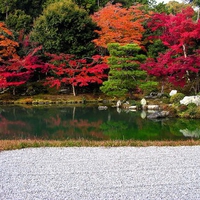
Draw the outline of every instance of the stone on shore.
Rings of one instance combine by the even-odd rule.
[[[198,95],[196,96],[185,96],[181,101],[180,99],[180,104],[188,105],[190,103],[195,103],[198,107],[200,104],[200,96]]]

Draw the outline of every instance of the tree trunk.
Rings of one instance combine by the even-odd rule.
[[[72,87],[73,95],[76,96],[75,86],[72,84]]]
[[[199,83],[200,85],[199,73],[197,73],[196,80],[196,85],[195,94],[196,94],[200,91],[200,87]]]
[[[14,87],[12,92],[15,97],[16,92],[16,88]]]
[[[198,22],[200,14],[200,8],[198,6],[197,15],[196,24]]]
[[[184,57],[187,58],[186,48],[184,44],[182,45],[183,49]],[[186,70],[187,77],[189,82],[190,82],[189,73],[189,72],[190,71]]]
[[[184,57],[186,58],[187,57],[186,48],[184,44],[182,45],[183,49]]]

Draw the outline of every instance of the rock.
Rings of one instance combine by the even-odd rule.
[[[198,95],[196,96],[185,96],[181,101],[180,99],[180,104],[188,105],[190,103],[195,103],[198,107],[200,104],[200,96]]]
[[[164,118],[168,116],[169,115],[169,111],[160,111],[153,113],[146,117],[149,119],[153,119]]]
[[[118,100],[116,105],[118,108],[121,107],[122,103],[120,100]]]
[[[153,92],[152,92],[147,96],[144,97],[148,99],[153,99],[162,97],[163,93]]]
[[[142,108],[144,108],[145,107],[147,103],[145,99],[143,98],[141,101]]]
[[[159,109],[159,105],[148,105],[145,107],[149,110],[158,110]]]
[[[106,106],[98,106],[98,109],[101,110],[107,110],[109,108]]]
[[[137,106],[129,106],[129,109],[132,110],[136,110],[137,108]]]
[[[177,95],[177,90],[170,90],[172,91],[168,94],[171,96],[175,95],[176,93]]]
[[[128,101],[127,101],[122,105],[123,106],[121,107],[126,109],[130,107],[130,105]]]

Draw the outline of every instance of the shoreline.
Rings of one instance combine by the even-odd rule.
[[[24,140],[0,140],[0,151],[12,150],[28,148],[50,147],[144,147],[155,146],[159,147],[164,146],[199,146],[200,144],[200,140],[195,140],[191,139],[185,140],[172,141],[168,140],[164,141],[148,141],[130,140],[124,141],[126,140],[117,140],[111,141],[113,140],[104,141],[100,141],[80,140],[31,140],[28,139]]]

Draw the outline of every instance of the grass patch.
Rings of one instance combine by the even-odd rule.
[[[138,147],[159,146],[189,146],[200,145],[200,140],[195,140],[189,139],[191,140],[170,141],[147,141],[127,140],[129,141],[120,140],[110,141],[112,140],[104,141],[99,141],[79,140],[66,140],[62,141],[54,140],[0,140],[0,151],[7,150],[11,150],[36,147],[34,148],[41,147],[126,147],[124,146],[131,147]]]

